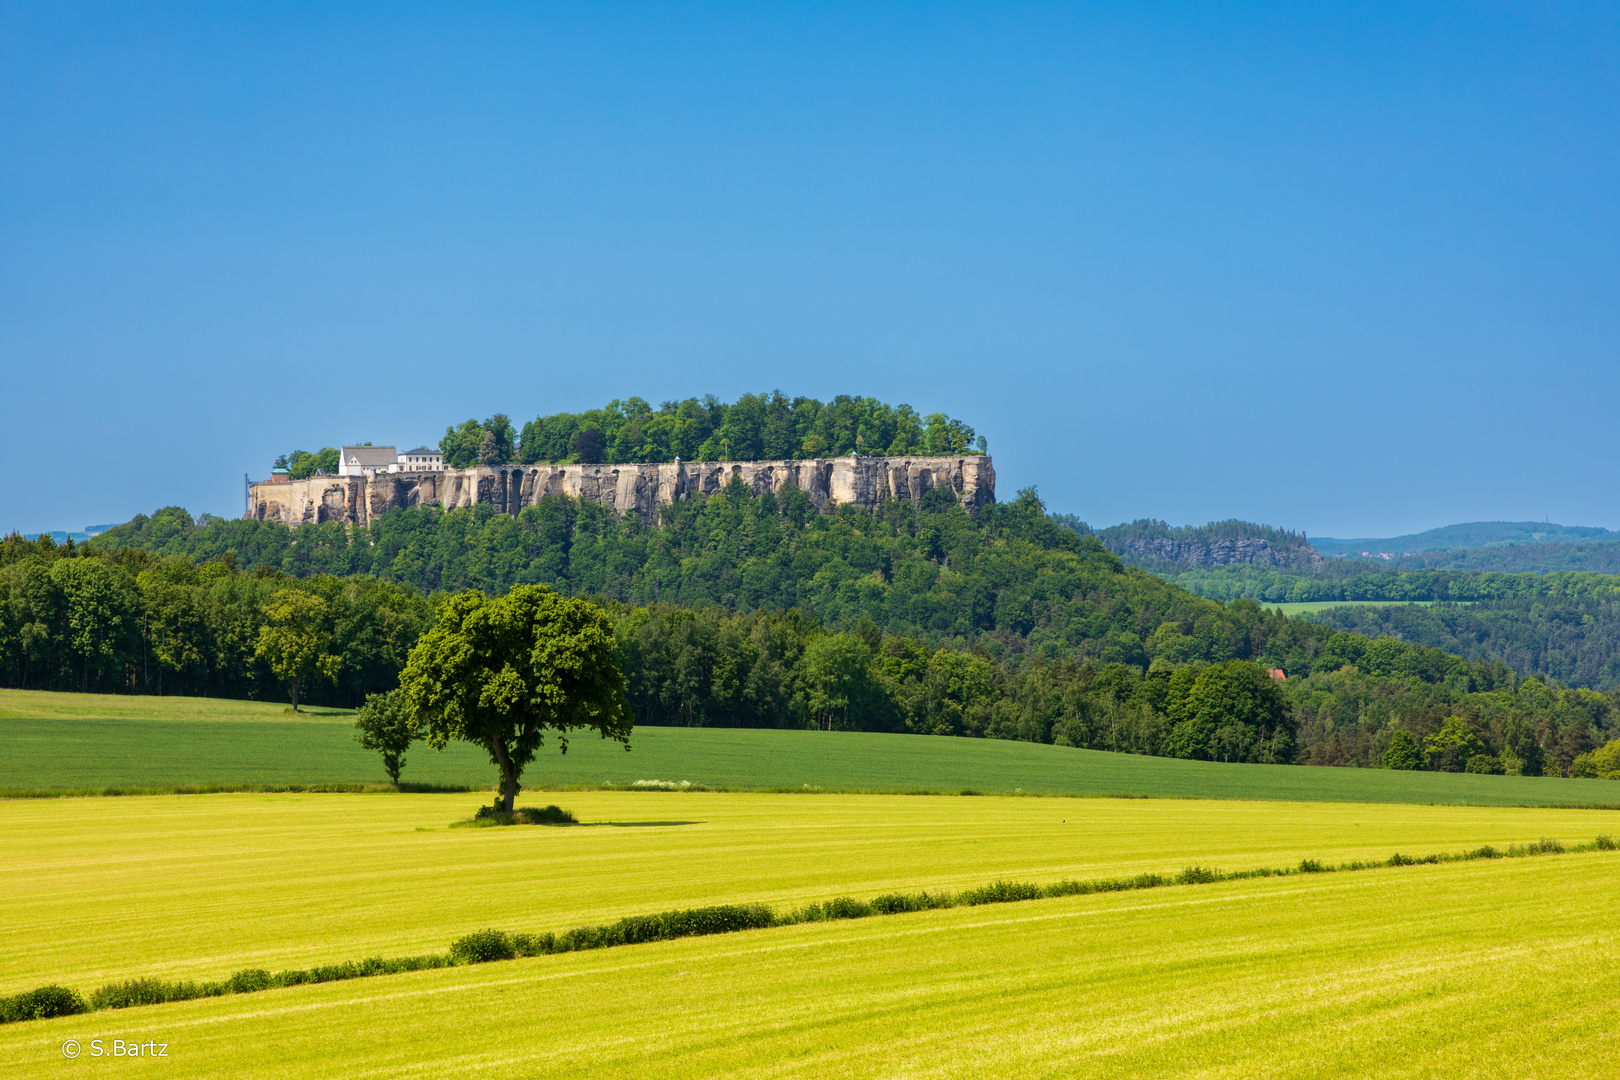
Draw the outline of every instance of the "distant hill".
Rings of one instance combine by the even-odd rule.
[[[1419,533],[1387,538],[1364,538],[1342,539],[1315,537],[1311,545],[1325,555],[1360,557],[1365,551],[1372,557],[1388,554],[1396,556],[1428,552],[1545,543],[1588,543],[1594,541],[1620,540],[1620,533],[1596,526],[1570,526],[1541,522],[1498,522],[1461,523],[1437,528]]]
[[[1056,523],[1086,535],[1093,535],[1110,551],[1121,557],[1126,564],[1151,570],[1181,567],[1210,567],[1248,565],[1297,570],[1312,570],[1324,561],[1303,534],[1234,519],[1197,526],[1170,527],[1165,521],[1146,519],[1095,530],[1072,515],[1052,515]]]

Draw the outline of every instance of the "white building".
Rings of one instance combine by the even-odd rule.
[[[442,456],[439,451],[424,447],[418,447],[398,455],[393,471],[409,472],[426,471],[437,471],[444,469]]]
[[[394,446],[371,446],[345,446],[340,449],[338,476],[362,476],[391,471],[397,463],[399,457]]]

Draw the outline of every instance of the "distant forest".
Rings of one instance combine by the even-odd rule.
[[[1613,579],[1605,595],[1526,595],[1512,599],[1483,601],[1467,606],[1365,606],[1330,608],[1306,617],[1323,625],[1373,637],[1387,636],[1421,644],[1473,659],[1501,659],[1516,670],[1543,673],[1568,684],[1603,690],[1620,688],[1620,579]]]
[[[941,455],[985,453],[988,443],[967,424],[939,412],[923,416],[906,404],[894,406],[869,397],[836,396],[829,402],[774,393],[743,395],[729,405],[712,395],[652,405],[638,397],[616,400],[599,409],[537,417],[517,429],[505,413],[480,421],[473,419],[448,427],[438,445],[446,466],[462,469],[476,465],[646,462],[809,459],[850,455]],[[296,479],[337,469],[338,450],[330,447],[316,453],[296,449],[276,462]]]
[[[1381,553],[1430,553],[1510,545],[1524,545],[1553,542],[1570,544],[1620,540],[1620,536],[1607,528],[1590,526],[1568,526],[1546,522],[1516,522],[1491,521],[1454,524],[1416,533],[1387,538],[1340,539],[1318,537],[1312,542],[1322,553],[1359,556],[1364,552],[1374,555]]]
[[[1126,561],[1204,597],[1224,602],[1246,599],[1263,604],[1342,602],[1408,604],[1414,600],[1439,604],[1433,608],[1360,606],[1322,610],[1306,617],[1321,624],[1372,636],[1390,636],[1474,659],[1503,661],[1521,675],[1545,675],[1575,686],[1604,690],[1620,689],[1620,576],[1606,571],[1620,569],[1620,541],[1577,544],[1547,541],[1458,550],[1384,562],[1332,559],[1319,564],[1276,567],[1243,564],[1195,568],[1145,556],[1128,548],[1131,540],[1166,536],[1208,542],[1224,538],[1265,538],[1275,547],[1304,541],[1300,535],[1241,522],[1226,522],[1195,529],[1164,530],[1156,521],[1094,531]],[[1425,567],[1424,563],[1447,563],[1446,567]],[[1534,570],[1503,571],[1528,565]],[[1073,518],[1056,518],[1072,527]]]
[[[796,488],[757,496],[735,481],[711,499],[670,506],[655,527],[558,495],[509,517],[484,508],[397,510],[365,528],[192,519],[173,508],[111,530],[70,562],[116,566],[124,576],[117,647],[86,657],[71,630],[71,581],[50,592],[64,554],[9,542],[6,677],[12,682],[135,690],[193,687],[202,674],[161,658],[234,655],[208,642],[251,640],[265,617],[257,601],[228,604],[222,596],[315,589],[332,611],[333,641],[392,641],[378,630],[341,629],[340,604],[389,613],[385,626],[420,625],[407,599],[474,587],[497,593],[527,581],[598,599],[619,622],[621,654],[638,723],[841,727],[1021,739],[1142,753],[1231,760],[1380,765],[1396,731],[1408,732],[1434,768],[1563,773],[1620,730],[1620,696],[1568,688],[1488,660],[1469,661],[1423,645],[1359,636],[1264,610],[1254,602],[1206,600],[1123,563],[1099,542],[1053,520],[1032,491],[969,516],[938,488],[916,509],[907,501],[818,515]],[[205,682],[275,698],[282,688],[246,658]],[[345,702],[382,674],[308,689],[310,699]],[[160,620],[147,591],[164,582],[174,606]],[[185,650],[159,639],[197,642]]]
[[[1233,519],[1200,526],[1169,526],[1164,520],[1144,519],[1096,530],[1072,514],[1055,514],[1054,521],[1083,535],[1093,535],[1110,551],[1121,557],[1127,564],[1163,574],[1197,561],[1203,553],[1236,542],[1264,541],[1278,565],[1307,570],[1321,561],[1304,534]]]
[[[1204,595],[1226,599],[1242,596],[1267,602],[1364,598],[1352,593],[1381,587],[1363,582],[1348,587],[1347,580],[1422,570],[1453,570],[1479,574],[1540,574],[1578,571],[1620,574],[1620,543],[1609,530],[1593,527],[1548,526],[1543,534],[1525,531],[1535,523],[1478,523],[1448,527],[1390,541],[1321,541],[1313,541],[1301,533],[1233,519],[1201,526],[1173,526],[1149,518],[1096,530],[1071,514],[1058,514],[1054,520],[1085,535],[1094,535],[1129,564],[1169,577]],[[1278,566],[1197,566],[1186,556],[1224,541],[1265,541],[1278,556]],[[1349,544],[1394,544],[1376,550],[1395,553],[1392,558],[1341,558],[1334,554]],[[1465,543],[1480,541],[1482,545],[1420,551],[1398,545],[1402,540]],[[1166,544],[1180,549],[1167,559]]]

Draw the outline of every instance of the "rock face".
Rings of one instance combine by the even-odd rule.
[[[336,522],[365,525],[390,510],[417,505],[439,505],[450,509],[488,504],[498,512],[513,514],[555,493],[601,504],[621,516],[631,513],[652,524],[663,507],[684,499],[714,495],[735,475],[756,495],[796,483],[819,512],[827,513],[844,504],[875,508],[891,497],[917,503],[931,488],[947,485],[970,513],[995,502],[995,474],[988,454],[947,457],[850,457],[833,459],[733,462],[696,462],[596,465],[515,465],[356,477],[321,476],[299,481],[251,484],[247,518],[288,524]]]
[[[1321,555],[1308,546],[1294,551],[1278,552],[1263,538],[1245,538],[1206,542],[1189,542],[1164,539],[1131,541],[1125,545],[1129,553],[1147,559],[1196,567],[1209,567],[1238,564],[1247,564],[1285,568],[1304,568],[1324,561]]]

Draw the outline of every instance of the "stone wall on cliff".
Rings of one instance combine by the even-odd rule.
[[[365,525],[391,510],[423,504],[459,509],[485,503],[501,513],[514,514],[551,494],[564,494],[654,523],[661,509],[682,499],[714,495],[735,475],[756,494],[796,484],[819,512],[831,512],[843,504],[875,508],[891,497],[918,503],[935,486],[948,486],[970,513],[995,502],[995,474],[988,454],[941,457],[850,457],[776,461],[481,466],[437,472],[391,473],[368,477],[319,476],[297,481],[250,485],[248,518],[294,525],[329,522]]]

